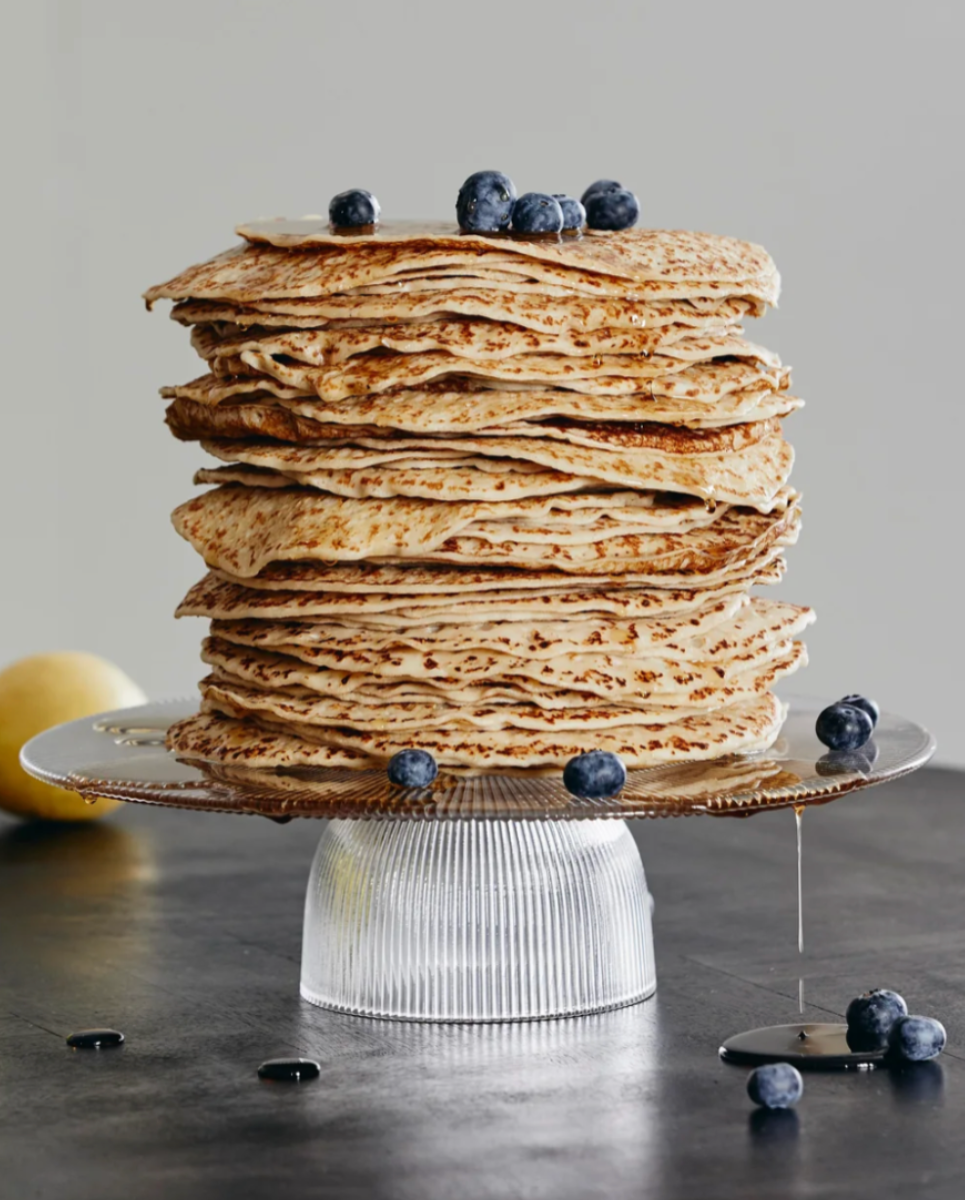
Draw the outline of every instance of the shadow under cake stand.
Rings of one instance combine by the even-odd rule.
[[[442,770],[430,789],[399,789],[380,771],[313,769],[272,772],[245,767],[181,762],[163,747],[167,726],[196,710],[195,699],[143,705],[68,723],[37,736],[24,747],[20,759],[28,773],[94,801],[97,797],[287,820],[328,817],[311,869],[305,908],[300,994],[313,1004],[361,1016],[447,1022],[507,1021],[589,1014],[639,1002],[656,990],[650,896],[642,863],[627,818],[709,815],[746,817],[768,810],[825,803],[858,789],[897,778],[925,764],[935,750],[933,737],[918,724],[883,713],[871,744],[851,754],[831,754],[815,739],[814,722],[820,705],[794,700],[778,742],[766,752],[632,770],[620,796],[599,802],[576,799],[563,788],[561,773],[460,775]],[[776,1030],[769,1040],[745,1034],[734,1058],[744,1061],[766,1060]],[[817,1032],[803,1050],[799,1031],[816,1026],[786,1026],[800,1054],[820,1057]]]

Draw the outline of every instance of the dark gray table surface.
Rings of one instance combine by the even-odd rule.
[[[127,808],[94,827],[63,830],[0,824],[0,1196],[135,1200],[293,1196],[406,1200],[691,1198],[965,1197],[965,774],[935,769],[807,813],[804,820],[806,954],[797,956],[794,817],[788,810],[744,820],[701,818],[634,823],[656,901],[658,996],[644,1004],[591,1018],[506,1026],[427,1026],[356,1019],[316,1009],[298,999],[301,905],[319,824]],[[939,1064],[906,1072],[810,1074],[796,1116],[758,1121],[744,1093],[745,1070],[718,1061],[719,1042],[739,1029],[796,1020],[799,967],[804,971],[808,1019],[836,1019],[854,993],[876,985],[904,992],[913,1010],[939,1015],[949,1030],[949,1048]],[[319,1081],[290,1086],[259,1083],[254,1070],[264,1058],[298,1054],[322,1061]],[[63,1038],[75,1028],[120,1027],[128,1042],[118,1051],[70,1052]]]

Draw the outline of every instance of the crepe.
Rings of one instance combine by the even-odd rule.
[[[413,625],[394,627],[360,617],[344,623],[299,621],[273,622],[265,619],[247,620],[214,620],[210,635],[237,644],[292,654],[288,647],[303,645],[340,653],[359,648],[375,653],[392,653],[397,647],[431,654],[439,649],[463,652],[489,651],[539,659],[579,653],[630,654],[667,645],[677,648],[674,637],[684,631],[704,632],[726,621],[749,600],[736,593],[676,621],[583,619],[536,622],[514,621],[476,623],[450,623],[426,628]]]
[[[712,658],[730,653],[741,639],[746,645],[763,640],[783,640],[797,635],[812,618],[811,611],[781,602],[747,597],[737,592],[675,618],[622,620],[607,618],[530,622],[489,622],[451,623],[427,629],[387,629],[359,618],[350,623],[253,620],[214,620],[210,635],[235,644],[300,656],[295,647],[308,648],[313,662],[318,651],[335,656],[341,666],[354,653],[392,656],[401,649],[434,656],[446,652],[468,653],[487,652],[538,661],[568,655],[603,654],[641,656],[659,650],[661,656],[680,661],[702,655]]]
[[[502,733],[547,732],[667,726],[689,716],[715,712],[764,693],[779,678],[795,669],[804,656],[803,648],[796,645],[777,653],[760,668],[749,668],[714,690],[699,693],[704,702],[696,707],[651,702],[645,705],[621,706],[621,697],[602,699],[578,694],[572,704],[560,704],[554,695],[554,707],[544,707],[531,696],[508,703],[459,704],[440,692],[433,697],[429,688],[422,698],[390,700],[373,689],[371,702],[361,688],[346,696],[328,695],[297,686],[274,690],[251,685],[220,670],[202,681],[203,710],[241,719],[251,718],[279,729],[289,724],[298,726],[309,739],[326,740],[332,732],[347,727],[363,733],[411,734],[424,730]]]
[[[249,353],[290,357],[312,366],[333,366],[358,356],[387,351],[409,355],[443,351],[455,357],[482,360],[510,359],[519,354],[551,354],[585,358],[604,354],[646,356],[658,351],[670,357],[694,360],[740,354],[746,350],[741,325],[716,325],[699,331],[685,325],[632,329],[534,331],[506,322],[441,317],[429,322],[340,326],[333,325],[322,329],[272,331],[256,328],[245,333],[223,332],[211,324],[194,327],[191,345],[217,375],[228,374],[235,360]]]
[[[653,398],[648,396],[593,396],[560,390],[509,393],[498,390],[427,393],[407,390],[328,403],[300,395],[280,399],[264,392],[252,378],[249,397],[211,389],[207,394],[225,397],[216,407],[187,398],[174,400],[165,416],[172,431],[183,440],[196,440],[214,436],[236,437],[265,436],[287,441],[320,441],[357,436],[378,436],[384,431],[459,434],[541,436],[539,421],[556,415],[596,423],[655,423],[699,430],[757,423],[787,416],[804,404],[800,399],[764,386],[728,394],[711,406],[688,399]]]
[[[600,329],[655,330],[668,325],[701,329],[737,323],[747,316],[762,316],[764,304],[749,298],[714,300],[683,300],[654,303],[612,298],[589,298],[565,293],[563,288],[548,306],[545,294],[494,288],[450,288],[431,291],[388,289],[387,294],[356,294],[319,298],[288,298],[242,304],[220,301],[183,301],[173,307],[171,318],[187,326],[211,324],[240,329],[257,327],[325,328],[357,323],[417,322],[442,316],[477,317],[548,333],[569,330],[588,332]]]
[[[540,424],[541,437],[500,436],[464,438],[457,442],[428,438],[355,435],[355,445],[328,444],[322,447],[293,447],[264,442],[247,447],[237,442],[229,453],[251,465],[298,472],[304,485],[326,490],[328,471],[378,471],[373,480],[377,485],[386,466],[404,467],[408,461],[436,461],[442,455],[455,465],[463,456],[525,462],[618,489],[659,490],[697,497],[709,504],[740,504],[768,512],[785,502],[785,484],[793,464],[793,453],[776,423],[734,427],[741,435],[728,446],[722,437],[710,441],[710,435],[722,435],[729,430],[653,433],[648,427],[620,427],[553,420]],[[355,495],[364,495],[368,477],[359,476]]]
[[[703,279],[713,284],[762,276],[778,279],[773,261],[762,247],[724,236],[687,231],[632,228],[617,234],[587,231],[587,236],[555,239],[493,236],[469,233],[444,222],[394,221],[380,223],[373,232],[333,231],[325,218],[309,217],[298,220],[278,219],[249,222],[238,226],[235,232],[249,241],[289,249],[319,248],[324,256],[333,253],[363,249],[366,255],[375,247],[396,251],[406,265],[405,255],[413,256],[419,269],[425,270],[427,247],[430,253],[447,249],[469,255],[514,254],[526,259],[538,259],[577,269],[625,277],[632,280]]]
[[[759,599],[688,637],[684,628],[674,637],[655,641],[625,627],[614,638],[579,639],[576,634],[522,646],[506,634],[501,645],[497,630],[474,642],[474,630],[458,632],[452,629],[407,639],[395,631],[353,629],[341,637],[312,640],[305,632],[293,641],[268,640],[256,623],[217,623],[207,644],[205,661],[243,678],[245,665],[256,664],[265,671],[276,667],[288,686],[329,688],[331,674],[431,682],[442,688],[482,682],[528,680],[537,685],[591,692],[604,698],[631,693],[638,704],[649,692],[672,693],[699,683],[714,687],[770,657],[776,647],[786,644],[810,623],[814,615],[806,608]],[[244,651],[228,649],[228,642]]]
[[[662,691],[669,675],[655,678],[642,694],[629,685],[616,693],[610,691],[608,680],[625,677],[625,668],[604,669],[575,688],[532,679],[524,675],[466,681],[450,678],[418,680],[312,669],[287,657],[237,649],[226,643],[209,641],[203,646],[202,657],[213,669],[200,686],[211,707],[215,702],[213,688],[234,685],[250,687],[262,695],[255,706],[268,712],[274,698],[332,699],[382,708],[382,721],[391,725],[397,704],[430,704],[448,709],[454,722],[464,707],[497,707],[504,711],[511,726],[511,708],[534,705],[551,714],[614,707],[639,709],[657,724],[685,713],[708,712],[768,691],[778,680],[806,663],[806,650],[802,642],[791,641],[774,647],[749,666],[735,670],[726,678],[708,678],[707,671],[682,672],[676,684]]]
[[[373,472],[339,471],[305,475],[277,472],[266,468],[238,465],[201,469],[194,475],[195,484],[239,483],[251,487],[290,487],[293,483],[315,486],[333,494],[352,498],[392,498],[399,497],[496,502],[581,491],[593,488],[597,481],[550,470],[527,464],[480,458],[467,458],[432,466],[419,459],[400,468],[380,468]]]
[[[318,618],[360,622],[372,627],[405,629],[465,622],[536,621],[606,617],[662,620],[687,615],[730,596],[743,599],[750,587],[777,583],[784,573],[783,559],[777,557],[752,574],[700,589],[666,589],[629,586],[625,577],[596,577],[576,581],[558,572],[464,572],[457,568],[342,567],[325,569],[300,563],[297,576],[288,576],[291,566],[266,570],[257,580],[235,581],[211,572],[189,590],[177,609],[176,616],[195,616],[232,621],[249,619],[313,621]]]
[[[789,386],[789,370],[784,367],[769,367],[761,361],[716,359],[689,365],[677,364],[672,374],[640,381],[634,390],[612,393],[616,397],[636,397],[638,404],[653,399],[675,399],[708,406],[716,405],[723,397],[742,391],[783,390]],[[248,399],[272,398],[314,403],[325,399],[300,383],[289,384],[276,377],[278,364],[266,375],[239,361],[237,365],[246,373],[236,376],[211,374],[199,377],[187,384],[165,387],[160,390],[164,398],[187,399],[206,404],[218,404],[238,396]],[[446,394],[467,396],[490,390],[509,393],[506,397],[480,395],[479,402],[513,404],[516,398],[534,392],[545,396],[549,390],[545,384],[521,382],[511,383],[494,378],[475,379],[459,374],[456,380],[430,381],[423,386],[392,390],[391,395],[367,397],[374,404],[385,404],[400,396],[415,395],[430,409]],[[337,399],[356,405],[363,403],[366,397],[345,395]],[[599,395],[611,395],[604,390]]]
[[[557,387],[593,395],[626,395],[635,393],[672,394],[673,376],[689,371],[688,380],[696,376],[699,391],[704,360],[737,358],[749,364],[778,367],[779,359],[743,338],[701,338],[697,366],[690,366],[691,359],[669,355],[674,346],[652,355],[606,354],[584,357],[545,353],[520,354],[507,358],[489,360],[433,351],[417,354],[375,354],[358,356],[335,368],[317,367],[259,350],[246,350],[220,363],[219,375],[243,373],[246,367],[260,376],[270,376],[289,388],[318,395],[321,400],[333,401],[396,389],[418,387],[455,376],[476,378],[488,384],[504,384],[516,387]]]
[[[639,509],[639,518],[620,522],[604,517],[574,531],[548,523],[527,529],[507,518],[498,531],[486,526],[494,506],[411,500],[347,500],[306,489],[262,489],[227,485],[206,493],[176,509],[172,519],[178,532],[195,546],[206,562],[243,578],[254,576],[272,562],[321,560],[328,563],[416,558],[421,561],[496,563],[513,566],[546,565],[569,572],[632,571],[657,574],[707,576],[739,566],[766,547],[795,534],[797,521],[794,493],[786,493],[773,514],[761,514],[748,509],[710,512],[678,500]],[[577,500],[573,496],[521,500],[505,510],[545,519],[554,511],[572,513]],[[682,532],[651,532],[655,519],[679,519]]]
[[[144,293],[149,305],[160,298],[229,300],[241,303],[299,296],[325,296],[390,280],[404,283],[407,272],[455,273],[482,278],[491,269],[545,283],[561,283],[574,291],[603,295],[668,298],[750,296],[776,303],[780,280],[771,258],[762,248],[734,239],[680,231],[630,230],[608,236],[566,239],[556,242],[465,235],[447,225],[384,225],[365,241],[333,237],[316,220],[307,228],[296,223],[257,223],[238,229],[244,236],[274,244],[236,247]],[[307,245],[323,247],[312,253],[289,253]]]
[[[299,725],[284,726],[282,731],[251,721],[229,719],[207,712],[177,723],[169,730],[168,743],[173,752],[186,758],[277,769],[310,766],[379,767],[399,749],[415,746],[429,750],[444,765],[484,768],[562,766],[571,757],[590,749],[606,749],[619,755],[629,767],[646,766],[665,761],[714,758],[721,755],[765,749],[776,738],[785,714],[784,705],[769,693],[705,715],[689,715],[671,724],[549,734],[509,737],[506,730],[495,733],[437,733],[391,736],[340,729],[329,731],[324,743],[318,739],[322,734]]]

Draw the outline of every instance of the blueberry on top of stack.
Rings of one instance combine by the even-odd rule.
[[[750,593],[784,574],[784,550],[799,534],[799,498],[788,482],[793,456],[780,422],[799,407],[779,356],[746,338],[744,324],[776,302],[780,277],[764,249],[732,238],[639,227],[637,198],[614,181],[601,180],[581,194],[523,193],[499,172],[480,172],[459,189],[458,224],[386,221],[371,192],[340,193],[331,204],[330,220],[264,221],[240,227],[243,243],[147,292],[148,302],[170,297],[205,367],[200,377],[165,389],[168,427],[212,456],[195,477],[204,490],[175,511],[174,526],[201,554],[209,572],[185,597],[178,614],[210,618],[199,714],[172,728],[168,743],[183,757],[262,766],[388,767],[398,787],[429,786],[434,768],[564,768],[579,795],[613,794],[624,768],[766,747],[777,736],[785,712],[771,686],[806,661],[798,635],[813,617],[808,609]]]
[[[457,198],[456,213],[460,229],[465,232],[494,234],[511,230],[516,233],[543,234],[578,231],[584,228],[605,231],[619,231],[635,226],[640,214],[640,205],[635,195],[613,180],[598,180],[585,190],[579,202],[566,194],[531,192],[517,197],[515,183],[506,175],[497,171],[479,171],[470,176],[461,187]]]

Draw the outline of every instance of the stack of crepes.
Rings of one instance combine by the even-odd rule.
[[[370,234],[335,235],[319,220],[241,226],[243,244],[145,293],[148,303],[168,297],[208,370],[191,383],[166,389],[169,428],[218,460],[195,477],[207,490],[174,511],[174,526],[201,554],[210,570],[177,611],[211,619],[200,713],[172,728],[168,745],[183,758],[266,767],[376,767],[404,748],[425,748],[444,766],[473,770],[555,768],[594,747],[616,752],[629,767],[762,749],[775,740],[785,713],[771,686],[806,661],[796,636],[811,619],[810,609],[751,596],[751,588],[781,579],[784,549],[799,535],[799,496],[787,485],[793,458],[780,421],[799,406],[778,356],[746,339],[742,323],[776,302],[780,277],[765,250],[731,238],[647,229],[547,240],[462,235],[447,225],[389,224]]]

